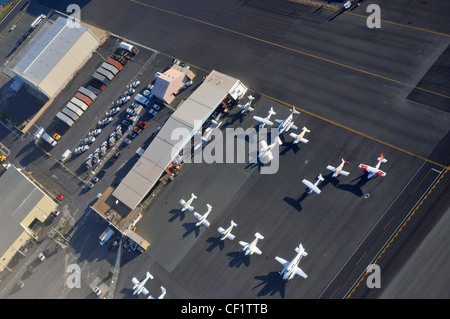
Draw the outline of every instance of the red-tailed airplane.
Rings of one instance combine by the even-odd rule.
[[[333,177],[337,177],[339,175],[348,176],[350,173],[346,171],[343,170],[343,166],[346,164],[349,164],[349,162],[344,160],[345,159],[341,159],[341,163],[338,167],[334,167],[330,165],[329,164],[326,168],[331,171],[333,172],[332,178]]]
[[[372,177],[377,175],[381,176],[385,176],[387,174],[383,171],[379,170],[381,163],[384,163],[388,161],[384,158],[383,153],[381,153],[380,157],[377,159],[378,161],[377,165],[375,167],[369,166],[365,164],[360,164],[359,167],[369,172],[368,179],[372,178]]]
[[[285,120],[281,120],[277,119],[275,120],[278,124],[279,122],[278,132],[279,130],[279,135],[290,130],[291,129],[298,129],[298,127],[294,125],[293,120],[293,115],[296,114],[300,114],[300,112],[296,110],[295,109],[294,105],[293,104],[291,113]]]

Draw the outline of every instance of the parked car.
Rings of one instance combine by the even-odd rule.
[[[56,198],[60,201],[65,197],[60,193],[59,192],[56,196]]]

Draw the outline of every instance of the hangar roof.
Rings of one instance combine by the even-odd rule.
[[[197,131],[201,128],[203,124],[213,113],[223,100],[240,81],[231,77],[216,71],[212,71],[204,81],[192,94],[189,98],[183,102],[167,121],[149,146],[137,162],[112,194],[120,201],[132,209],[138,205],[156,183],[166,169]]]

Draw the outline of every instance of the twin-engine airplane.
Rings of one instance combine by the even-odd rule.
[[[372,178],[373,176],[377,176],[377,175],[381,176],[385,176],[386,174],[384,171],[380,170],[379,169],[379,168],[382,162],[383,163],[387,162],[382,153],[378,159],[377,158],[378,162],[377,165],[375,167],[369,166],[365,164],[360,164],[359,167],[369,172],[368,179]]]
[[[210,223],[208,222],[206,218],[207,218],[211,211],[212,207],[210,204],[208,204],[206,205],[208,209],[207,212],[203,215],[198,214],[200,213],[194,212],[194,216],[196,217],[198,221],[196,224],[197,227],[203,225],[207,227],[209,227]]]
[[[216,230],[223,236],[219,239],[222,241],[226,239],[233,240],[235,237],[235,235],[231,234],[232,228],[237,225],[232,219],[231,221],[231,225],[225,230],[224,228],[220,227]]]
[[[260,129],[265,127],[267,125],[272,126],[273,124],[273,122],[269,120],[271,116],[276,114],[276,112],[274,112],[272,106],[268,113],[268,115],[264,118],[257,116],[253,116],[253,119],[259,122],[260,122],[259,127]]]
[[[249,99],[247,103],[244,105],[240,105],[239,103],[238,107],[241,108],[241,114],[245,114],[245,113],[254,111],[254,109],[255,108],[251,107],[251,104],[255,98],[251,95],[249,95]]]
[[[254,253],[261,255],[261,250],[256,246],[259,239],[264,239],[264,237],[260,234],[258,232],[254,234],[256,238],[250,243],[249,243],[242,241],[239,242],[240,245],[243,246],[243,250],[246,256],[247,255],[251,255]]]
[[[304,136],[305,134],[311,132],[305,126],[304,128],[303,126],[302,131],[300,134],[290,133],[290,136],[295,139],[294,140],[293,143],[296,144],[300,142],[304,143],[304,144],[308,143],[309,140],[304,138]]]
[[[332,177],[336,177],[339,175],[348,176],[350,173],[346,171],[343,170],[343,168],[345,164],[349,164],[349,162],[344,160],[345,159],[341,159],[341,163],[338,167],[334,167],[330,165],[329,164],[326,168],[331,171],[334,172],[332,176]]]
[[[319,188],[317,186],[320,182],[324,180],[324,179],[320,173],[318,177],[318,180],[314,183],[316,184],[313,184],[309,181],[305,179],[301,180],[303,181],[301,182],[309,188],[308,194],[310,194],[313,190],[316,194],[320,194],[321,192]]]
[[[283,270],[279,272],[281,273],[280,274],[284,280],[289,281],[295,276],[297,275],[302,277],[306,279],[307,275],[298,267],[299,261],[300,263],[301,258],[307,256],[307,254],[305,250],[302,245],[301,243],[295,250],[297,254],[291,262],[287,261],[277,256],[275,258],[278,262],[284,266]]]
[[[279,122],[278,133],[279,135],[290,130],[291,129],[298,129],[298,127],[294,125],[293,120],[293,115],[296,114],[300,114],[300,112],[296,110],[294,106],[292,106],[292,110],[290,115],[284,120],[275,119],[277,120],[275,120],[278,124]]]
[[[149,279],[153,279],[154,278],[147,270],[146,276],[147,277],[140,282],[137,278],[133,277],[132,280],[131,280],[134,285],[133,288],[133,295],[140,294],[141,292],[145,295],[147,295],[149,292],[145,287],[146,284]]]
[[[198,197],[193,193],[192,192],[191,197],[187,202],[183,199],[182,199],[178,202],[183,206],[181,210],[182,212],[186,210],[192,211],[194,208],[195,207],[191,206],[192,201]]]

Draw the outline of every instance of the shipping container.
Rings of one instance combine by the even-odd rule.
[[[105,85],[106,85],[111,81],[103,75],[102,75],[97,72],[96,72],[91,76],[101,82]]]
[[[123,67],[123,65],[119,62],[109,57],[104,61],[107,63],[112,65],[118,69],[119,70],[121,70]]]
[[[78,92],[75,95],[75,97],[87,104],[89,106],[94,102],[88,97],[83,94],[82,94]]]
[[[61,121],[65,123],[70,127],[74,124],[74,121],[71,119],[66,115],[61,112],[58,112],[56,115],[57,118],[61,120]]]
[[[70,117],[74,122],[78,120],[79,116],[77,114],[66,107],[61,111],[61,112],[66,115]]]
[[[87,96],[92,100],[95,100],[97,96],[97,95],[93,93],[93,92],[82,86],[82,87],[79,88],[78,91],[79,92]]]
[[[104,67],[99,67],[97,70],[97,72],[107,77],[110,81],[114,78],[114,74],[113,74],[106,69],[102,68]]]
[[[115,75],[119,72],[119,69],[118,69],[114,66],[108,63],[104,62],[103,62],[101,66],[109,71]]]
[[[74,104],[70,102],[66,105],[66,107],[74,112],[79,116],[81,116],[83,114],[83,110],[79,108],[79,107]]]
[[[82,101],[75,97],[73,98],[72,98],[70,102],[74,104],[78,107],[84,111],[86,111],[88,107],[88,105]]]
[[[101,90],[90,85],[86,87],[88,88],[87,89],[91,91],[98,96],[101,91]]]

